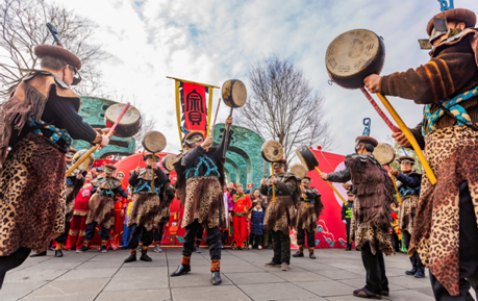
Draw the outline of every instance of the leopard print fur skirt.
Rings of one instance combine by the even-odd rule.
[[[217,177],[196,177],[187,179],[186,184],[183,219],[181,225],[182,229],[191,224],[196,218],[203,227],[214,228],[219,226],[219,206],[222,206],[222,225],[225,225],[225,210],[223,204],[223,190]]]
[[[409,253],[412,254],[417,251],[423,264],[429,267],[430,271],[453,297],[459,295],[459,186],[462,182],[467,181],[475,211],[475,215],[478,216],[478,132],[464,126],[454,126],[436,130],[425,137],[425,154],[437,180],[436,185],[431,184],[426,174],[422,176],[421,193],[417,208],[417,213]]]
[[[8,155],[3,168],[0,172],[0,227],[0,256],[8,256],[21,247],[28,248],[40,252],[47,250],[50,240],[64,232],[65,218],[65,197],[61,192],[64,185],[66,164],[65,159],[65,153],[43,137],[30,133],[15,145]]]
[[[145,227],[147,231],[151,231],[154,228],[158,226],[161,217],[160,214],[160,198],[158,194],[150,194],[134,193],[132,196],[132,204],[130,216],[128,222],[128,226],[135,224],[139,227]]]
[[[416,216],[416,208],[418,203],[419,197],[418,195],[407,195],[402,198],[402,203],[400,206],[400,219],[399,223],[401,231],[408,231],[412,235]]]

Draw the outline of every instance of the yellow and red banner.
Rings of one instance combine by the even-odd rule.
[[[213,96],[213,89],[215,88],[219,89],[219,87],[207,84],[171,77],[166,78],[175,79],[175,84],[176,108],[178,129],[179,137],[181,142],[183,136],[181,128],[185,129],[186,131],[197,130],[203,131],[206,137],[209,136],[210,121]]]

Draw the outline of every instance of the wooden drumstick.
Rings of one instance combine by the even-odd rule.
[[[399,128],[394,125],[377,104],[370,94],[366,91],[364,87],[360,88],[360,89],[362,92],[372,105],[379,115],[387,125],[393,132],[399,132],[400,130]]]
[[[377,95],[383,104],[400,128],[401,131],[409,141],[423,166],[428,178],[433,186],[436,184],[437,180],[429,164],[416,140],[414,136],[390,103],[387,98],[380,93],[377,93]]]
[[[227,126],[226,124],[225,135],[225,146],[229,145],[228,144],[230,128],[231,128],[231,125]],[[224,147],[223,154],[223,158],[227,157],[226,156],[227,149],[228,148]],[[232,117],[233,112],[233,108],[232,106],[230,112],[229,117]]]
[[[272,184],[272,189],[273,203],[275,203],[276,202],[275,197],[275,186],[273,182]],[[271,177],[275,177],[274,171],[274,167],[272,163],[271,165]]]
[[[154,182],[155,170],[152,168],[151,167],[152,172],[151,189],[150,193],[154,193]],[[153,153],[152,160],[152,167],[155,163],[156,165],[155,154],[155,153]]]
[[[67,177],[87,158],[95,151],[97,150],[100,145],[98,144],[91,148],[66,172],[65,176]],[[107,135],[108,138],[111,138],[117,126],[125,114],[130,105],[129,101],[123,109],[118,118],[110,129]]]
[[[342,196],[338,191],[330,182],[331,181],[326,180],[326,181],[328,184],[339,197],[344,203],[347,207],[348,203]],[[322,173],[317,166],[316,168],[315,166],[315,170],[320,174],[318,175],[322,174]]]
[[[396,184],[395,177],[393,175],[389,174],[392,180],[397,196],[397,199],[400,205],[402,205],[402,203],[398,188]]]

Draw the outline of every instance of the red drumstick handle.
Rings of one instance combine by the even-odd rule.
[[[375,109],[379,115],[388,126],[393,132],[400,132],[400,129],[393,124],[390,120],[384,113],[374,100],[370,94],[366,91],[364,87],[360,88],[360,89],[365,96],[369,101]]]

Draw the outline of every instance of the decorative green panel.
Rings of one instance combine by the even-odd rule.
[[[80,105],[79,115],[83,117],[83,120],[95,128],[105,128],[104,117],[106,109],[110,106],[118,102],[100,98],[88,97],[80,97],[81,107]],[[135,152],[135,140],[133,137],[127,138],[122,138],[114,136],[110,140],[110,144],[106,147],[94,153],[94,154],[97,159],[106,157],[112,155],[120,154],[121,155],[129,155]],[[75,140],[72,147],[78,150],[91,148],[91,144],[82,140]]]
[[[260,188],[260,181],[263,176],[263,159],[260,151],[264,141],[258,134],[251,130],[243,127],[233,125],[231,131],[233,133],[230,146],[226,156],[225,172],[228,180],[241,183],[246,187],[247,184],[254,184],[253,188]],[[224,130],[224,124],[217,124],[214,128],[213,138],[215,144],[218,144],[222,138]],[[266,177],[270,176],[270,164],[266,163]]]

